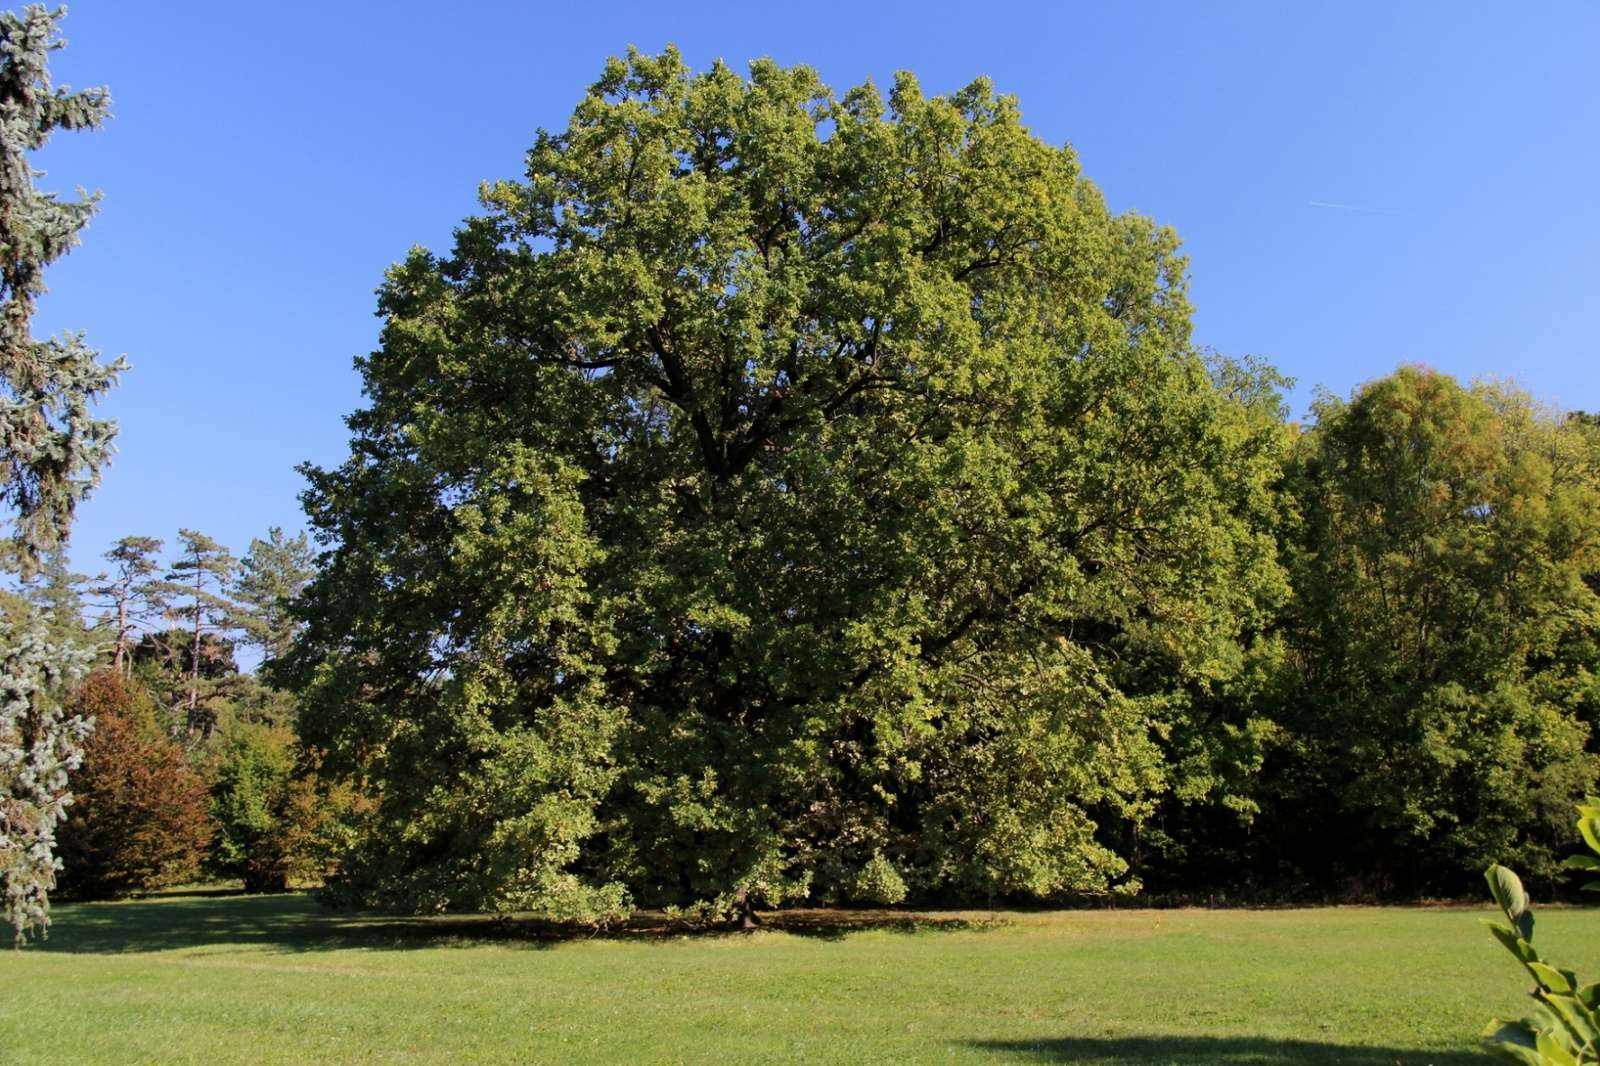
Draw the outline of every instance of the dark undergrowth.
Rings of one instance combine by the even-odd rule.
[[[491,942],[519,942],[535,946],[579,939],[607,938],[633,940],[748,935],[724,925],[697,925],[650,912],[640,912],[626,922],[600,927],[577,927],[519,915],[450,915],[416,916],[323,908],[310,894],[248,895],[236,889],[214,887],[112,903],[64,905],[57,908],[49,937],[29,944],[36,950],[69,953],[141,953],[226,944],[266,946],[285,951],[337,950],[355,947],[400,950]],[[762,929],[829,939],[874,929],[900,933],[980,930],[1008,923],[1001,915],[809,909],[763,913]]]

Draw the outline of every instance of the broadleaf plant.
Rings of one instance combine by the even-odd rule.
[[[1537,1005],[1532,1015],[1516,1020],[1492,1019],[1481,1038],[1487,1049],[1500,1057],[1527,1066],[1577,1066],[1600,1061],[1600,982],[1582,984],[1574,971],[1554,966],[1541,959],[1532,943],[1534,920],[1521,880],[1512,870],[1494,863],[1485,871],[1491,894],[1510,924],[1485,921],[1491,932],[1515,956],[1536,983],[1531,995]],[[1588,847],[1600,854],[1600,798],[1590,797],[1579,808],[1578,828]],[[1568,869],[1600,870],[1600,860],[1586,854],[1567,859]],[[1583,885],[1584,890],[1600,890],[1600,881]]]

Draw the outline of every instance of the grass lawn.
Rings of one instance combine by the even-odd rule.
[[[493,920],[400,920],[326,913],[305,896],[233,896],[58,907],[51,939],[0,959],[0,1061],[7,1064],[288,1063],[654,1064],[659,1063],[1094,1063],[1099,1064],[1366,1063],[1375,1066],[1484,1066],[1474,1039],[1491,1013],[1521,1015],[1524,986],[1513,963],[1476,921],[1488,910],[1343,908],[1254,912],[1193,910],[939,915],[858,930],[820,921],[749,935],[687,936],[636,933],[555,942]],[[1600,959],[1600,911],[1542,910],[1536,942],[1587,977]]]

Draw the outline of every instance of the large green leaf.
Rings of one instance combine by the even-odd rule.
[[[1594,1041],[1600,1034],[1594,1014],[1572,995],[1558,994],[1547,997],[1547,1003],[1571,1032],[1578,1046],[1586,1045]]]
[[[1488,1051],[1523,1066],[1543,1066],[1537,1047],[1537,1037],[1535,1031],[1525,1022],[1493,1019],[1480,1036],[1480,1040]]]
[[[1528,961],[1527,966],[1545,990],[1560,995],[1569,995],[1573,993],[1574,989],[1563,974],[1557,969],[1542,962]]]
[[[1554,1034],[1544,1031],[1539,1031],[1536,1036],[1536,1047],[1541,1060],[1554,1066],[1577,1066],[1578,1061],[1575,1055],[1558,1040]]]
[[[1600,853],[1600,817],[1592,816],[1586,816],[1579,819],[1577,825],[1585,841],[1592,850]]]
[[[1600,859],[1593,856],[1580,854],[1572,856],[1565,860],[1564,866],[1569,869],[1600,870]]]
[[[1527,910],[1527,897],[1521,881],[1515,872],[1498,864],[1492,864],[1484,874],[1496,902],[1513,922]]]
[[[1527,963],[1540,961],[1538,954],[1528,941],[1518,936],[1513,929],[1488,920],[1482,920],[1498,940],[1522,962]]]

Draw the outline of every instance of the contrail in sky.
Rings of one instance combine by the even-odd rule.
[[[1383,210],[1342,204],[1314,201],[1308,202],[1312,206],[1338,209],[1368,213],[1388,213]]]

